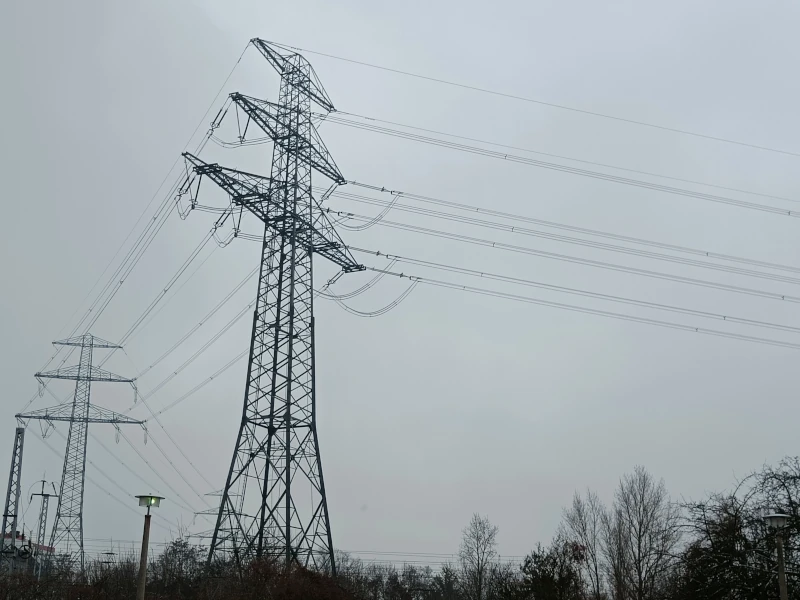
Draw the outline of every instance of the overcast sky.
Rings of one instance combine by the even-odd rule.
[[[87,295],[155,192],[201,119],[251,37],[255,37],[539,100],[800,153],[800,90],[795,73],[800,9],[792,2],[463,2],[372,2],[142,1],[27,2],[4,0],[0,14],[3,234],[0,238],[0,375],[4,424],[0,431],[0,468],[6,472],[16,414],[36,391],[35,373],[97,295]],[[501,555],[516,556],[549,539],[574,491],[591,487],[609,501],[620,476],[642,463],[678,497],[694,498],[725,487],[758,466],[797,452],[797,350],[700,335],[419,285],[404,303],[380,318],[357,318],[331,303],[317,302],[318,423],[335,546],[347,551],[456,552],[462,528],[475,511],[499,525]],[[319,130],[347,179],[562,223],[800,267],[800,223],[796,219],[540,169],[354,130],[329,123]],[[338,110],[541,151],[797,199],[799,157],[748,148],[446,86],[307,53]],[[242,361],[162,416],[162,422],[212,487],[193,469],[154,423],[147,446],[139,429],[125,432],[147,463],[108,426],[93,426],[90,441],[88,475],[117,499],[87,482],[85,531],[90,552],[104,549],[107,539],[134,540],[141,534],[132,494],[158,492],[167,497],[159,515],[196,533],[214,525],[177,504],[201,511],[216,499],[196,496],[222,488],[240,417],[246,365]],[[340,231],[348,244],[542,282],[800,327],[800,306],[474,246],[376,226],[364,232]],[[205,263],[106,366],[126,376],[139,373],[203,318],[258,262],[258,245],[240,239],[223,249],[205,250],[186,275]],[[173,215],[92,330],[105,339],[120,339],[211,227],[213,215],[193,212],[185,221]],[[798,296],[795,285],[747,278],[397,213],[387,218],[532,248]],[[798,335],[728,324],[397,265],[400,270],[534,297],[799,343]],[[178,399],[248,346],[250,325],[246,317],[148,401],[159,409]],[[166,360],[140,378],[142,394],[156,386],[256,296],[251,283]],[[41,477],[59,482],[66,430],[62,423],[44,445],[33,422],[24,449],[23,496]],[[278,74],[252,49],[246,53],[211,112],[234,90],[276,101]],[[226,150],[209,144],[204,158],[269,173],[269,147]],[[387,278],[350,303],[356,310],[377,310],[397,297],[406,284]],[[121,413],[133,402],[128,386],[95,385],[92,401]],[[794,203],[632,175],[644,179],[789,209]],[[371,278],[361,273],[337,281],[334,292],[353,291]],[[332,199],[335,209],[376,215],[376,208]],[[161,520],[152,535],[156,543],[176,535]],[[163,448],[191,486],[177,476],[153,442]],[[317,283],[334,272],[317,258]],[[50,385],[58,397],[70,397],[70,383]],[[35,527],[37,503],[25,515],[25,528]],[[43,408],[57,402],[48,393],[29,408]],[[209,186],[207,200],[222,205]],[[380,268],[386,261],[360,257]],[[259,232],[252,219],[242,229]]]

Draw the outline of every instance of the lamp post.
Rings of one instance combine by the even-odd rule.
[[[776,540],[778,567],[778,577],[781,600],[788,600],[788,595],[785,570],[784,552],[782,531],[788,522],[789,516],[781,513],[773,513],[765,516],[764,518],[770,528],[776,532]]]
[[[150,524],[150,509],[153,507],[159,507],[163,497],[151,495],[140,495],[135,497],[139,500],[139,506],[147,506],[147,511],[145,518],[141,552],[140,567],[138,575],[137,588],[137,600],[144,600],[145,596],[146,575],[148,548]]]

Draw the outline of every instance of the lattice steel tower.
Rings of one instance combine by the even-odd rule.
[[[250,211],[265,223],[257,298],[250,344],[243,415],[212,538],[208,562],[223,555],[232,556],[238,564],[256,557],[273,557],[310,567],[335,569],[332,540],[318,440],[316,418],[312,254],[319,253],[347,272],[362,270],[342,242],[312,194],[311,179],[313,169],[339,185],[346,183],[312,123],[312,103],[328,113],[335,108],[306,58],[256,38],[251,42],[281,75],[278,104],[234,93],[230,100],[274,142],[270,178],[205,163],[193,155],[183,154],[192,172],[181,191],[192,193],[194,179],[209,178],[227,192],[235,206]]]
[[[20,501],[22,466],[25,428],[17,427],[15,432],[6,498],[3,515],[2,536],[2,550],[3,568],[10,571],[15,569],[17,561],[17,542],[18,522],[20,514]]]
[[[144,422],[104,409],[90,403],[91,382],[135,383],[133,379],[122,377],[92,365],[93,349],[116,349],[122,347],[87,333],[74,338],[53,342],[57,345],[81,347],[79,365],[36,374],[37,379],[57,379],[76,380],[76,386],[73,401],[53,407],[16,415],[17,419],[24,422],[30,419],[43,420],[51,425],[55,421],[70,422],[59,494],[56,516],[51,535],[50,545],[68,556],[72,565],[79,564],[80,574],[84,574],[83,511],[88,423],[109,423],[118,428],[120,424],[136,424],[144,426]]]
[[[49,499],[52,497],[57,497],[54,484],[50,483],[53,487],[53,494],[47,493],[45,491],[46,480],[41,480],[42,487],[40,492],[31,495],[31,502],[34,496],[41,496],[40,511],[37,526],[36,548],[34,550],[35,561],[34,566],[34,574],[37,578],[41,578],[44,564],[49,557],[49,552],[44,549],[45,545],[47,522],[49,507]]]

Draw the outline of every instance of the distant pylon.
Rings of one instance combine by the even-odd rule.
[[[122,347],[87,333],[81,336],[54,342],[58,345],[81,347],[79,365],[36,374],[37,379],[63,379],[76,381],[75,393],[72,402],[15,416],[20,420],[39,419],[51,424],[55,421],[70,422],[59,494],[56,516],[51,535],[50,546],[66,555],[72,566],[79,565],[79,575],[84,574],[83,505],[85,481],[86,449],[89,423],[111,423],[117,428],[122,424],[136,424],[144,426],[144,422],[90,404],[91,382],[109,382],[134,384],[134,379],[125,378],[92,365],[93,350],[97,348],[114,349]]]
[[[14,571],[17,561],[17,531],[20,503],[21,482],[24,435],[25,431],[24,427],[16,427],[5,505],[3,514],[2,541],[2,554],[3,570],[8,571]]]
[[[49,557],[50,551],[44,551],[45,545],[47,521],[50,497],[58,497],[55,493],[55,485],[51,483],[53,487],[53,494],[47,493],[45,491],[46,480],[41,480],[41,492],[32,494],[31,499],[35,496],[41,496],[40,510],[37,529],[36,548],[34,549],[35,555],[34,574],[37,578],[41,578],[44,563]]]
[[[190,153],[184,154],[190,174],[179,192],[194,193],[194,182],[206,177],[226,191],[237,209],[250,211],[264,223],[260,273],[251,339],[242,418],[211,541],[209,559],[230,556],[238,563],[259,557],[272,557],[309,567],[335,571],[332,537],[317,433],[315,379],[312,254],[320,254],[348,273],[365,269],[351,255],[312,193],[312,169],[340,186],[346,182],[312,123],[312,104],[329,113],[335,108],[305,57],[259,38],[250,41],[280,75],[280,90],[277,104],[236,93],[230,96],[232,103],[274,142],[270,178],[206,163]]]

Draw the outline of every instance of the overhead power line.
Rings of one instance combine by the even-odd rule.
[[[357,129],[422,143],[430,145],[519,164],[561,172],[609,182],[722,204],[784,216],[800,218],[800,210],[788,210],[782,207],[766,205],[708,193],[656,183],[651,181],[637,179],[555,163],[456,142],[412,133],[342,118],[330,115],[327,121]]]
[[[143,399],[149,399],[178,375],[198,358],[206,351],[228,331],[245,316],[249,314],[251,309],[255,303],[253,300],[251,303],[244,307],[215,334],[177,368],[143,396]],[[135,407],[134,403],[126,412],[130,412]]]
[[[248,355],[248,349],[245,349],[214,373],[186,393],[159,410],[152,416],[159,416],[176,406],[204,387],[231,367],[243,358]],[[129,410],[125,412],[130,412],[130,408]]]
[[[133,323],[122,337],[120,341],[120,345],[124,345],[133,333],[144,321],[147,317],[155,308],[158,303],[162,300],[169,290],[178,280],[188,268],[190,264],[194,261],[208,242],[212,239],[213,233],[213,228],[200,242],[190,255],[179,268],[177,272],[172,276],[165,286],[156,296],[137,320]]]
[[[142,477],[139,473],[132,469],[126,462],[121,459],[104,443],[95,434],[90,432],[89,434],[92,439],[105,450],[106,454],[112,457],[124,468],[130,473],[143,482],[151,492],[159,492],[161,487],[155,486]],[[190,513],[194,512],[191,508],[181,503],[181,500],[173,500],[176,505]],[[159,473],[153,469],[153,473],[160,478]]]
[[[362,183],[350,180],[347,184],[395,196],[400,195],[404,198],[455,209],[466,212],[472,212],[490,216],[500,217],[507,220],[523,222],[576,233],[662,249],[754,266],[795,273],[800,273],[800,267],[759,260],[685,246],[587,228],[496,210],[409,192],[389,189],[385,187]],[[353,195],[338,188],[332,195],[346,197]]]
[[[146,368],[137,374],[137,379],[143,376],[157,365],[183,344],[204,325],[224,306],[240,291],[245,284],[252,280],[252,279],[258,271],[258,266],[249,272],[228,294],[207,313],[203,316],[201,320],[187,332],[174,344],[157,358]]]
[[[125,269],[134,260],[134,266],[148,247],[170,213],[163,214],[165,207],[169,206],[171,196],[175,189],[174,184],[164,198],[161,205],[157,208],[155,214],[109,279],[103,289],[79,322],[75,326],[68,337],[73,337],[88,317],[93,314],[93,320],[83,329],[86,333],[107,307],[116,291],[103,304],[100,310],[96,310],[97,305],[106,294],[114,282],[118,282],[117,291],[125,279],[119,275],[127,270],[125,278],[133,268]],[[181,159],[178,155],[156,190],[113,256],[67,323],[73,319],[80,309],[80,305],[89,297],[111,267],[127,243],[150,208]],[[250,45],[248,43],[231,69],[184,146],[183,151],[187,150],[195,136],[207,118]],[[61,351],[60,346],[39,370],[44,372]],[[34,393],[21,410],[26,410],[35,400],[39,393]],[[199,152],[204,146],[212,132],[211,132],[200,142],[195,153]],[[65,363],[74,348],[70,348],[61,364]],[[151,233],[155,227],[155,233]]]
[[[800,349],[800,344],[767,338],[739,334],[689,325],[555,302],[471,286],[372,267],[365,268],[378,274],[389,275],[410,280],[411,284],[398,299],[382,309],[368,313],[356,310],[343,303],[335,294],[321,293],[324,297],[334,300],[346,311],[359,316],[379,316],[392,309],[409,295],[416,284],[421,283],[495,297],[503,298],[646,324],[715,336],[795,349]],[[751,326],[800,333],[799,327],[659,303],[566,287],[460,267],[416,259],[348,246],[350,250],[384,257],[388,260],[413,264],[488,279],[631,305]],[[676,280],[710,287],[735,288],[730,291],[739,291],[747,289],[675,276]],[[256,240],[258,236],[239,234],[243,239]],[[800,302],[800,298],[784,296],[777,298]],[[659,274],[659,278],[672,278],[665,274]],[[503,247],[499,243],[491,247]],[[649,272],[650,277],[656,272]]]
[[[653,309],[757,327],[784,331],[794,333],[800,333],[800,328],[782,324],[751,319],[736,316],[641,300],[616,295],[601,293],[510,276],[431,261],[407,257],[349,246],[353,251],[385,258],[396,263],[402,263],[480,278],[542,289],[596,299]]]
[[[194,487],[183,475],[151,435],[150,438],[156,447],[172,468],[197,497],[208,506],[207,501],[204,496],[197,491]],[[124,432],[121,432],[122,437],[153,472],[158,473],[148,459],[134,445]],[[188,506],[190,507],[193,513],[199,512],[192,508],[190,503],[176,490],[168,480],[159,474],[158,476],[176,496]]]
[[[105,450],[107,454],[113,458],[122,465],[125,469],[138,478],[153,491],[158,491],[158,488],[150,483],[123,461],[114,453],[93,433],[89,431],[88,435]],[[169,487],[170,485],[169,481],[161,476],[157,469],[154,468],[126,436],[125,440],[145,462],[156,476],[159,479]],[[190,508],[181,504],[180,501],[176,501],[177,505],[191,513],[197,512]],[[54,399],[59,400],[49,388],[45,389]],[[56,429],[54,429],[58,436],[66,440],[61,432]],[[118,430],[119,434],[123,435],[122,431]]]
[[[131,335],[128,339],[128,344],[150,325],[160,313],[181,291],[203,267],[219,247],[216,243],[211,250],[196,268],[192,272],[188,277],[184,278],[180,286],[169,295],[169,297],[160,302],[157,308]]]
[[[427,285],[467,292],[480,295],[511,300],[570,311],[667,328],[706,335],[720,337],[792,349],[800,350],[800,344],[767,338],[746,335],[649,318],[557,302],[484,288],[470,286],[448,281],[410,275],[404,273],[388,272],[382,269],[371,267],[367,269],[377,273],[384,273]]]
[[[409,129],[488,145],[503,148],[600,167],[608,168],[637,174],[724,190],[789,202],[800,202],[800,199],[733,187],[649,171],[630,168],[612,164],[593,161],[526,148],[438,130],[416,126],[384,119],[337,110],[336,114],[354,117],[365,120],[392,125]],[[327,115],[317,114],[322,119],[328,119]],[[217,141],[212,135],[212,140]]]
[[[568,236],[482,219],[398,203],[397,198],[401,197],[401,193],[394,194],[391,203],[365,196],[338,191],[333,193],[332,197],[383,208],[380,214],[367,224],[371,226],[380,223],[390,209],[444,220],[532,237],[651,259],[768,280],[800,285],[800,278],[783,275],[667,254]],[[366,225],[348,226],[345,218],[341,225],[346,229],[357,230],[363,229]]]
[[[102,486],[87,474],[85,478],[101,491],[105,493],[108,497],[122,505],[127,509],[135,514],[140,515],[138,511],[130,505],[130,502],[125,502]],[[53,453],[61,459],[61,454],[43,437],[33,429],[28,429]],[[99,469],[91,460],[87,459],[87,462],[111,482],[121,489],[127,495],[128,493],[104,472]],[[168,524],[169,528],[157,522],[156,525],[167,531],[171,530],[172,524],[166,519],[154,513],[155,518]]]
[[[632,267],[609,262],[582,258],[563,254],[543,251],[538,249],[458,234],[436,229],[383,220],[378,225],[473,245],[481,246],[560,261],[589,266],[609,270],[703,287],[775,300],[796,303],[800,303],[800,297],[752,288],[726,284],[651,270]],[[328,210],[333,214],[346,215],[358,220],[369,221],[370,217]]]
[[[193,469],[210,488],[215,487],[196,466],[169,432],[163,424],[160,419],[153,411],[145,399],[141,399],[143,403],[148,410],[155,421],[175,447]]]
[[[666,126],[629,118],[612,115],[551,102],[462,83],[388,67],[313,50],[272,42],[273,44],[296,51],[300,51],[354,64],[449,86],[478,92],[495,96],[587,115],[688,136],[780,154],[800,157],[800,153],[714,135],[701,133],[675,127]]]

